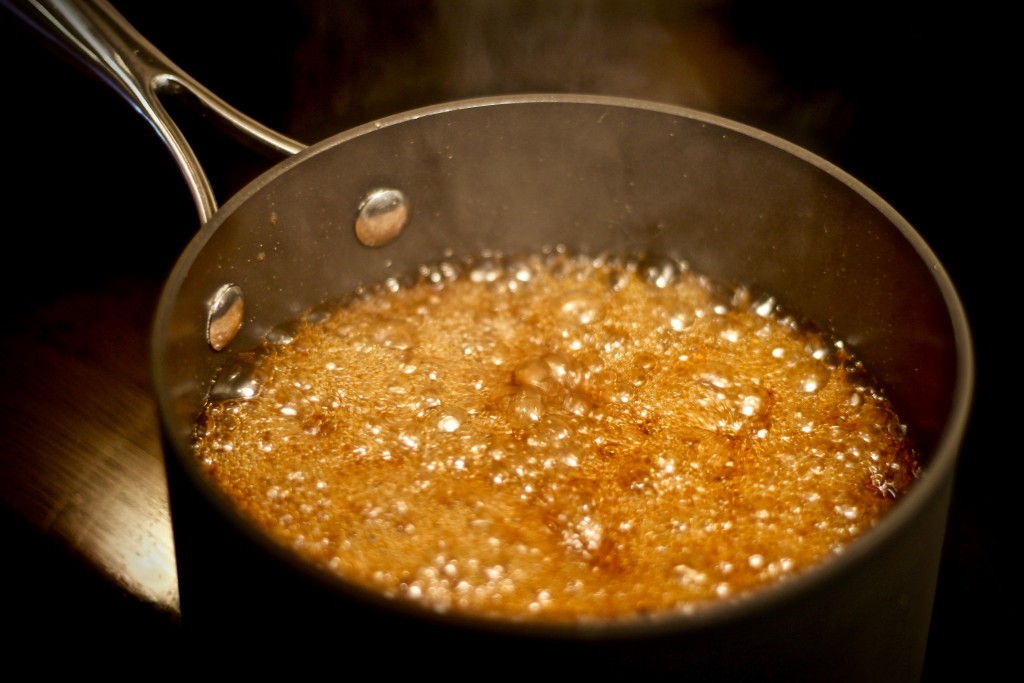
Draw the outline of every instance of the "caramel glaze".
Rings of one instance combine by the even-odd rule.
[[[211,475],[253,520],[281,542],[350,581],[438,610],[517,620],[588,621],[691,612],[787,579],[834,555],[877,522],[916,477],[917,458],[895,413],[842,344],[780,313],[771,298],[754,298],[743,288],[724,292],[679,262],[661,258],[584,257],[557,250],[518,258],[493,256],[423,267],[411,282],[390,281],[363,291],[315,322],[304,321],[284,343],[267,344],[254,354],[247,391],[209,402],[196,431],[195,451]]]

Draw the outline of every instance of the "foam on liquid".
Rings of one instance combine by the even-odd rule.
[[[842,344],[780,315],[771,299],[752,300],[743,288],[723,295],[707,279],[668,259],[587,258],[555,252],[514,258],[490,257],[423,267],[413,283],[389,282],[364,292],[317,322],[302,322],[288,339],[243,356],[247,371],[226,371],[196,429],[195,451],[213,478],[257,524],[302,555],[345,578],[401,600],[493,618],[585,621],[693,611],[786,579],[834,555],[875,523],[915,479],[916,457],[895,414]]]

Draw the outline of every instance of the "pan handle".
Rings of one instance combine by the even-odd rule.
[[[245,136],[280,153],[291,155],[304,149],[304,145],[260,124],[229,105],[180,69],[131,26],[124,17],[105,0],[0,0],[18,16],[56,44],[120,94],[151,124],[174,158],[191,191],[201,224],[205,224],[217,210],[217,201],[207,177],[191,147],[160,101],[159,96],[187,91],[207,110]]]

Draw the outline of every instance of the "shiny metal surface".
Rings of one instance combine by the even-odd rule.
[[[218,351],[223,350],[233,340],[240,330],[244,320],[244,292],[240,286],[233,284],[224,284],[214,295],[208,306],[206,333],[207,342],[213,350]]]
[[[36,86],[56,82],[89,99],[95,85],[78,87],[74,76],[65,79],[65,66],[41,63],[31,77],[22,69],[8,84],[12,99],[4,120],[20,133],[13,141],[21,162],[11,190],[27,205],[47,207],[52,223],[36,215],[27,248],[61,269],[42,301],[21,301],[25,313],[3,334],[4,426],[10,442],[0,462],[3,503],[24,533],[7,534],[14,552],[28,553],[20,566],[6,563],[4,577],[14,586],[13,613],[22,626],[13,648],[35,633],[57,644],[87,642],[106,660],[77,663],[81,670],[108,670],[124,658],[125,646],[173,647],[177,593],[166,559],[173,556],[163,478],[152,466],[160,460],[145,360],[146,330],[168,257],[179,252],[175,239],[164,240],[138,268],[108,258],[106,239],[84,247],[65,226],[76,225],[81,214],[105,215],[113,187],[95,171],[94,157],[117,159],[133,170],[133,181],[119,184],[147,202],[122,202],[105,223],[114,239],[137,234],[139,218],[157,207],[144,226],[192,229],[194,210],[174,194],[179,178],[160,169],[161,154],[126,115],[90,99],[73,121],[58,121],[51,113],[64,110],[66,100]],[[969,84],[995,64],[965,46],[961,31],[986,37],[995,20],[972,10],[952,25],[899,3],[886,7],[887,23],[874,22],[868,11],[850,11],[819,34],[787,31],[783,20],[794,11],[776,7],[781,19],[766,24],[763,34],[777,33],[776,47],[787,39],[794,55],[807,44],[820,50],[814,57],[782,65],[774,94],[733,63],[714,58],[713,42],[689,41],[707,51],[706,61],[692,48],[694,74],[704,73],[705,92],[661,89],[668,77],[621,89],[600,78],[586,82],[593,91],[633,95],[648,91],[664,99],[732,113],[805,140],[855,168],[915,221],[959,280],[980,339],[983,389],[972,443],[983,452],[1002,424],[992,368],[1006,347],[994,342],[1001,327],[982,310],[986,278],[973,279],[972,263],[985,262],[988,275],[1000,270],[1001,258],[982,248],[988,240],[962,241],[959,229],[967,225],[981,235],[1004,218],[989,192],[975,193],[977,182],[957,172],[959,167],[982,168],[979,146],[960,144],[957,133],[924,114],[945,110],[951,84]],[[1012,477],[993,476],[990,457],[961,461],[924,679],[940,681],[952,663],[968,659],[975,674],[995,673],[1005,655],[993,617],[1001,611],[991,589],[1007,583],[1002,501],[1011,500]],[[268,100],[292,107],[291,133],[310,139],[390,111],[473,93],[454,82],[450,88],[409,92],[395,76],[377,81],[401,94],[347,111],[333,111],[309,89],[306,68],[289,77],[296,88],[270,84]],[[212,33],[229,37],[227,50],[172,23],[159,43],[194,61],[193,71],[216,73],[223,54],[246,54],[264,66],[282,60],[290,40],[274,42],[263,61],[246,43],[231,13],[186,2],[180,10],[211,20]],[[292,22],[299,13],[308,27],[342,17],[374,15],[359,3],[342,9],[331,3],[305,2],[279,13]],[[305,37],[326,67],[340,73],[323,46],[330,36],[308,29]],[[17,40],[8,21],[5,45],[21,60],[34,58],[35,45]],[[156,29],[168,23],[160,8],[127,7]],[[498,70],[488,90],[499,91],[529,80]],[[985,115],[985,105],[958,109],[967,129]],[[138,517],[120,516],[115,500],[139,502]],[[373,70],[373,54],[365,52],[352,81]],[[857,106],[850,118],[832,117],[843,98]],[[637,34],[637,21],[617,19],[626,36]],[[699,22],[684,22],[683,34],[697,39]],[[857,64],[857,71],[842,71],[844,49]],[[740,88],[747,88],[756,104],[743,110]],[[428,82],[438,64],[428,63],[420,75]],[[8,272],[4,282],[12,292],[16,277]],[[382,53],[398,50],[397,44],[379,46]],[[54,189],[66,200],[54,204]]]
[[[391,116],[330,137],[283,161],[231,198],[201,230],[173,269],[160,300],[153,335],[153,379],[167,445],[184,628],[202,642],[224,631],[243,633],[251,642],[325,645],[343,633],[359,649],[390,637],[403,641],[413,663],[449,642],[460,642],[522,674],[541,665],[557,673],[611,671],[663,675],[688,672],[712,679],[749,676],[766,671],[792,681],[861,680],[884,665],[874,680],[908,681],[921,674],[953,476],[973,396],[974,362],[970,331],[959,298],[944,268],[918,233],[882,198],[828,161],[764,131],[694,110],[634,99],[587,95],[510,95],[445,103]],[[408,273],[421,264],[485,252],[522,253],[553,243],[588,252],[667,254],[720,281],[745,284],[837,333],[880,381],[922,451],[924,475],[903,501],[869,533],[827,563],[787,583],[714,610],[639,623],[525,624],[429,613],[367,593],[313,566],[251,524],[206,476],[190,449],[196,416],[217,369],[235,353],[255,346],[271,328],[337,295]],[[360,198],[383,178],[416,199],[417,210],[398,239],[370,249],[345,227]],[[246,325],[224,353],[210,352],[195,313],[225,280],[246,283]],[[830,653],[839,652],[849,660],[839,672]],[[268,630],[280,623],[292,624],[287,634]]]
[[[397,189],[384,188],[371,191],[361,203],[355,225],[356,236],[362,244],[369,247],[384,246],[397,238],[409,220],[410,205],[406,195]]]
[[[195,98],[207,111],[245,135],[284,154],[293,154],[302,149],[304,145],[262,125],[235,109],[179,68],[142,36],[105,0],[3,0],[3,4],[77,58],[139,111],[152,126],[174,158],[191,190],[201,223],[205,223],[217,210],[217,200],[205,172],[188,142],[161,102],[161,95],[179,95],[183,91]]]

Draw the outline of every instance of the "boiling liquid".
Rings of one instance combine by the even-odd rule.
[[[331,311],[325,320],[302,323],[288,343],[268,344],[255,355],[245,391],[209,402],[196,433],[196,452],[214,479],[258,525],[302,555],[345,578],[395,598],[494,618],[584,621],[691,612],[789,578],[835,554],[877,521],[916,477],[916,457],[889,403],[865,381],[862,367],[835,341],[779,314],[770,298],[753,301],[743,288],[723,295],[707,280],[671,260],[588,258],[555,253],[424,267],[414,284],[386,283]]]

